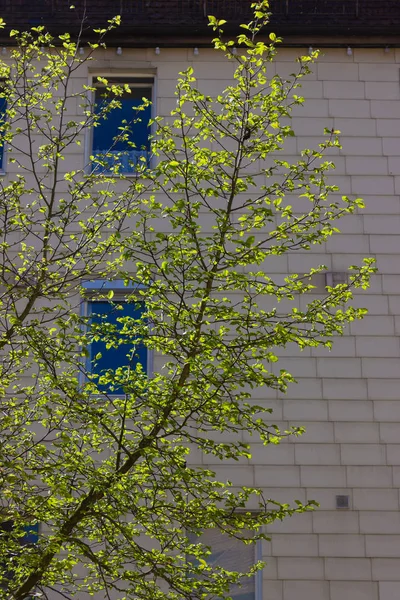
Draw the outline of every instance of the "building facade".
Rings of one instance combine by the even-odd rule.
[[[366,292],[355,292],[355,304],[369,309],[365,319],[352,323],[344,336],[336,340],[331,351],[316,348],[282,356],[282,365],[298,379],[285,396],[259,391],[257,400],[272,406],[274,421],[284,429],[292,425],[305,425],[306,435],[272,447],[253,445],[251,461],[211,465],[219,476],[239,485],[261,485],[271,497],[284,502],[313,499],[321,504],[315,512],[298,515],[270,527],[271,543],[263,542],[260,551],[267,564],[255,594],[264,600],[394,600],[400,597],[400,77],[400,12],[400,1],[380,2],[358,0],[275,0],[270,8],[275,9],[271,27],[286,38],[272,69],[283,76],[292,74],[296,57],[312,48],[321,48],[321,56],[301,88],[307,103],[293,111],[292,123],[296,136],[285,145],[285,155],[295,159],[303,148],[317,147],[326,128],[340,130],[342,149],[331,149],[336,169],[330,180],[346,195],[363,197],[367,208],[340,221],[341,233],[332,237],[325,246],[316,246],[310,251],[284,255],[276,261],[276,274],[301,273],[325,263],[330,278],[316,281],[315,295],[323,294],[325,284],[339,279],[351,264],[359,264],[364,256],[376,257],[378,270]],[[77,87],[100,75],[111,76],[148,90],[158,115],[168,117],[176,102],[174,91],[178,73],[192,65],[202,91],[213,96],[229,84],[233,69],[209,47],[205,14],[215,12],[233,20],[233,27],[247,18],[250,3],[243,0],[130,1],[88,3],[88,23],[96,23],[121,10],[123,23],[86,72],[80,71]],[[55,31],[66,28],[61,19],[65,6],[61,0],[44,0],[22,17],[23,2],[2,0],[4,18],[17,27],[49,21]],[[84,146],[71,157],[71,164],[84,164]],[[4,163],[5,176],[12,176],[13,167]],[[294,209],[302,210],[301,199]]]

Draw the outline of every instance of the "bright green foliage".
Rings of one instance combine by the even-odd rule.
[[[216,34],[214,44],[236,67],[234,82],[219,97],[203,96],[191,68],[182,73],[177,85],[177,105],[170,120],[154,119],[153,167],[142,166],[133,177],[87,170],[68,171],[68,159],[89,128],[99,123],[88,88],[75,92],[71,82],[85,61],[92,59],[107,29],[98,32],[100,40],[84,58],[68,34],[55,41],[39,27],[29,33],[12,32],[19,45],[12,51],[11,66],[0,66],[5,82],[2,94],[7,100],[7,120],[2,126],[10,163],[18,166],[16,176],[5,180],[0,189],[1,300],[1,343],[2,351],[0,479],[3,520],[15,521],[13,533],[0,536],[0,563],[6,563],[11,579],[2,574],[0,597],[20,599],[58,589],[67,597],[87,592],[150,600],[227,597],[230,585],[242,575],[207,565],[207,549],[188,540],[205,529],[217,529],[251,542],[264,535],[263,525],[312,508],[312,504],[283,505],[264,497],[262,490],[219,481],[210,469],[194,466],[190,451],[221,459],[242,459],[252,454],[243,434],[274,445],[284,436],[302,433],[301,427],[283,433],[273,424],[267,402],[254,403],[251,390],[264,387],[284,391],[294,377],[276,365],[278,351],[291,343],[302,348],[331,344],[333,337],[366,311],[351,308],[352,287],[367,286],[372,261],[353,269],[350,285],[335,286],[300,310],[299,298],[313,289],[312,276],[325,268],[275,281],[270,268],[277,256],[325,242],[336,230],[336,219],[362,206],[361,201],[338,196],[338,189],[327,183],[327,174],[334,166],[325,156],[325,150],[340,144],[332,131],[317,150],[305,150],[294,165],[278,158],[286,138],[294,135],[288,118],[292,107],[303,102],[295,90],[317,55],[300,57],[297,76],[287,79],[267,73],[279,40],[258,41],[257,33],[268,22],[267,1],[254,4],[255,18],[234,41],[222,41],[223,22],[209,17]],[[143,319],[121,318],[122,333],[104,321],[92,329],[78,307],[84,295],[82,279],[121,279],[138,286],[129,301],[145,301]],[[85,372],[87,349],[93,336],[102,337],[111,348],[128,339],[133,346],[141,339],[161,367],[148,377],[141,367],[106,372],[100,382],[110,394],[98,390],[99,377]],[[24,526],[40,522],[40,543],[19,549]],[[67,117],[72,103],[81,104],[82,120]],[[309,212],[300,214],[295,202],[300,196],[309,200]],[[114,99],[103,110],[118,110],[118,88],[113,88]],[[125,394],[116,396],[111,391],[122,386]],[[118,307],[118,298],[108,297]]]

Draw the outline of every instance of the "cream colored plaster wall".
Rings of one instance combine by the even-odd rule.
[[[331,353],[321,349],[309,350],[298,356],[287,352],[281,363],[299,379],[285,397],[263,392],[261,399],[274,408],[274,421],[284,425],[301,424],[307,427],[307,434],[295,441],[285,442],[279,447],[253,446],[253,458],[246,463],[214,465],[219,477],[226,477],[236,484],[263,486],[272,497],[283,501],[317,499],[322,507],[314,513],[297,516],[271,527],[272,541],[262,547],[268,565],[263,574],[263,600],[394,600],[400,597],[400,522],[399,501],[400,467],[400,89],[399,81],[400,50],[355,49],[350,57],[344,49],[326,49],[313,72],[304,83],[303,93],[309,100],[304,108],[295,108],[293,124],[297,136],[287,151],[293,156],[305,146],[318,145],[325,127],[341,129],[343,150],[332,151],[338,169],[332,178],[345,194],[363,195],[367,209],[342,221],[342,233],[312,252],[279,257],[278,272],[301,271],[324,262],[331,271],[342,271],[367,255],[376,256],[379,273],[374,277],[369,291],[356,294],[356,304],[370,309],[364,321],[351,324],[347,336],[337,340]],[[215,93],[227,85],[232,74],[232,64],[222,60],[211,50],[203,49],[195,57],[192,49],[162,49],[158,57],[152,49],[124,50],[120,57],[112,50],[101,52],[97,63],[91,63],[91,73],[135,74],[144,70],[156,73],[156,105],[158,114],[167,116],[175,104],[174,90],[177,73],[191,63],[205,93]],[[275,70],[283,75],[292,73],[297,50],[282,49]],[[350,495],[350,510],[339,510],[334,507],[337,494]],[[71,158],[71,169],[83,162],[85,157],[77,151]],[[90,73],[81,72],[77,87],[86,82]]]

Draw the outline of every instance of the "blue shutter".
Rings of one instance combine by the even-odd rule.
[[[133,348],[129,340],[115,348],[106,349],[106,345],[102,340],[92,342],[90,349],[91,372],[96,373],[100,375],[110,369],[114,371],[120,367],[130,367],[135,368],[137,364],[141,364],[145,372],[147,371],[147,349],[145,345],[140,343]],[[118,320],[122,317],[130,317],[138,320],[143,315],[144,303],[138,303],[118,302],[118,306],[122,306],[122,310],[117,309],[113,304],[107,301],[91,301],[88,306],[92,324],[106,322],[114,325],[120,330],[124,327]],[[96,361],[96,365],[92,362],[98,353],[102,355],[100,359]],[[115,389],[113,393],[123,393],[123,389]],[[99,386],[100,390],[107,391],[106,386]]]

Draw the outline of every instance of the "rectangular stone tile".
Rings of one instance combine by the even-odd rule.
[[[393,253],[399,252],[400,244],[400,235],[370,235],[370,248],[372,253],[388,254]]]
[[[366,535],[366,555],[375,558],[391,557],[398,558],[399,554],[400,535]]]
[[[381,442],[388,443],[395,443],[400,442],[400,422],[389,422],[387,423],[379,423],[380,431],[380,438]]]
[[[335,444],[300,444],[295,446],[295,456],[296,464],[305,465],[336,465],[340,464],[340,448]]]
[[[294,446],[284,441],[278,445],[272,444],[264,445],[260,443],[258,444],[251,444],[250,452],[252,456],[249,460],[250,464],[259,465],[290,465],[295,463]]]
[[[386,464],[386,449],[384,444],[341,444],[341,463],[345,465],[382,465]]]
[[[330,581],[330,600],[378,600],[378,583],[356,581]]]
[[[361,361],[357,358],[335,358],[317,358],[317,369],[318,377],[333,378],[361,378]]]
[[[384,294],[385,293],[395,295],[400,294],[400,275],[383,275],[382,284]]]
[[[400,597],[400,582],[394,582],[386,581],[384,582],[379,582],[379,600],[394,600]]]
[[[371,422],[364,423],[360,422],[356,423],[352,422],[343,422],[334,424],[335,432],[335,441],[339,443],[358,443],[362,444],[369,443],[377,443],[380,441],[379,428],[379,423],[369,423]]]
[[[376,257],[376,263],[375,265],[381,274],[400,274],[400,269],[398,261],[397,256],[389,254],[378,254]]]
[[[395,137],[400,135],[400,119],[381,118],[376,121],[377,131],[377,135],[381,137],[389,137],[393,136]]]
[[[344,117],[338,117],[334,119],[334,127],[338,130],[345,136],[364,137],[375,136],[377,133],[377,121],[372,119],[355,119]],[[384,133],[378,135],[394,135]]]
[[[396,357],[400,355],[400,347],[399,338],[392,336],[364,336],[356,338],[356,351],[358,356],[365,357]],[[369,373],[366,375],[369,379],[374,377],[373,373]]]
[[[384,511],[386,512],[380,511],[364,511],[360,512],[360,529],[361,533],[370,534],[386,534],[390,535],[395,534],[400,534],[400,513],[398,510],[394,511]]]
[[[318,556],[318,535],[296,534],[297,535],[288,534],[284,535],[278,534],[274,534],[272,537],[272,554],[277,557],[282,556],[296,556],[309,557]]]
[[[336,63],[325,63],[317,62],[317,74],[319,80],[334,81],[343,81],[345,80],[353,82],[358,80],[358,65],[353,63],[348,64]]]
[[[289,581],[283,581],[284,600],[330,600],[329,591],[329,582],[323,581],[307,580],[309,581]],[[266,591],[266,598],[269,600],[268,589]],[[344,600],[342,597],[340,600]]]
[[[365,557],[365,539],[363,535],[331,534],[319,534],[319,552],[320,556],[329,557]]]
[[[347,484],[349,487],[360,488],[376,488],[391,487],[393,481],[392,468],[387,466],[346,466],[347,476]]]
[[[312,512],[306,512],[304,513],[294,514],[293,516],[286,518],[281,521],[278,519],[271,524],[265,527],[266,534],[271,534],[271,539],[274,534],[286,534],[290,535],[305,534],[309,534],[313,533],[312,528]]]
[[[297,137],[310,136],[319,136],[321,139],[324,135],[324,132],[326,128],[332,129],[333,125],[333,118],[329,117],[314,117],[316,118],[308,117],[293,117],[292,122],[292,126],[295,133]]]
[[[330,580],[342,580],[355,581],[370,580],[372,575],[371,564],[371,560],[367,558],[351,558],[348,557],[344,558],[325,558],[325,570],[326,578]]]
[[[389,511],[398,510],[399,506],[398,491],[395,489],[385,488],[379,489],[369,488],[353,489],[353,503],[354,509],[362,511]]]
[[[365,83],[360,81],[324,81],[323,85],[324,97],[331,99],[365,99]]]
[[[303,435],[297,437],[293,436],[290,438],[290,442],[294,444],[324,443],[334,442],[334,427],[333,423],[325,422],[308,422],[302,421],[300,426],[305,427],[306,431]],[[299,423],[290,421],[288,426],[297,426]]]
[[[283,600],[283,581],[264,580],[262,586],[264,594],[267,594],[268,600]]]
[[[337,358],[346,357],[351,357],[356,355],[355,345],[356,337],[347,335],[342,337],[337,337],[333,340],[333,344],[331,348],[327,348],[323,346],[316,347],[311,349],[311,355],[318,357],[339,357]]]
[[[365,233],[380,234],[385,235],[394,234],[398,234],[400,230],[400,216],[392,215],[393,216],[383,215],[376,215],[372,216],[366,215],[364,217],[364,229]]]
[[[365,98],[375,100],[395,100],[400,99],[400,93],[399,86],[398,82],[365,82]]]
[[[400,465],[400,443],[398,444],[388,444],[387,447],[387,464],[390,465]]]
[[[362,319],[352,322],[350,326],[351,333],[354,335],[367,336],[376,335],[380,336],[393,335],[395,334],[394,327],[394,320],[392,316],[376,316],[368,315]]]
[[[380,379],[368,378],[368,398],[374,400],[381,400],[390,401],[396,400],[399,396],[400,377],[398,378],[394,378],[392,379],[388,378],[384,380]],[[390,409],[391,408],[395,408],[395,404],[389,404],[385,406]],[[395,413],[393,413],[393,417],[395,420]],[[389,422],[392,419],[388,419]],[[398,420],[400,421],[400,417]]]
[[[367,118],[371,116],[371,103],[376,101],[348,99],[329,99],[329,116],[334,117],[344,117],[363,118]]]
[[[261,487],[296,487],[300,485],[300,467],[296,466],[283,465],[275,466],[264,466],[256,465],[254,468],[255,485]]]
[[[213,465],[213,470],[216,474],[216,478],[225,481],[230,481],[233,485],[244,486],[250,486],[254,485],[254,471],[252,466],[232,466],[229,465],[225,466],[219,466]]]
[[[309,421],[313,420],[318,421],[326,420],[328,416],[328,406],[326,401],[322,400],[283,400],[283,414],[285,419],[292,420],[301,423],[302,420]]]
[[[317,510],[312,513],[313,521],[313,533],[333,533],[335,534],[340,533],[348,534],[359,533],[359,527],[358,514],[353,511],[325,511]]]
[[[372,558],[372,580],[389,581],[400,581],[400,558]]]
[[[346,484],[346,467],[338,466],[300,466],[301,487],[312,487],[316,488],[321,487],[331,487],[333,486],[343,488]]]
[[[323,390],[323,397],[328,400],[332,399],[337,400],[343,399],[356,400],[364,400],[367,396],[367,383],[364,379],[358,378],[351,379],[347,378],[323,378],[322,382]]]
[[[330,400],[328,405],[329,409],[329,419],[332,421],[350,421],[354,422],[363,421],[372,421],[374,417],[373,414],[373,402],[369,401],[355,400],[356,401],[346,400]]]
[[[399,103],[395,100],[370,100],[371,107],[370,108],[372,118],[400,118]]]
[[[374,416],[376,420],[384,422],[391,421],[400,422],[400,406],[398,401],[376,400],[374,403]]]
[[[346,172],[351,175],[384,175],[388,174],[388,161],[386,157],[354,157],[348,156],[346,159]]]
[[[372,137],[366,137],[362,138],[354,137],[348,137],[344,134],[340,139],[342,147],[341,152],[342,155],[371,156],[381,156],[383,150],[382,141],[380,138]],[[366,192],[371,195],[376,194],[371,190]]]
[[[356,175],[351,177],[352,194],[376,194],[391,195],[395,193],[394,182],[393,177],[387,176],[358,176]]]
[[[313,580],[324,579],[324,563],[323,559],[314,557],[315,558],[305,557],[278,557],[278,578],[286,580],[294,579]]]
[[[288,390],[284,397],[291,400],[298,399],[307,400],[320,399],[322,396],[322,386],[321,381],[313,379],[307,378],[303,379],[301,378],[297,378],[297,382],[289,385]]]

